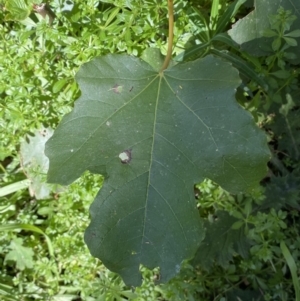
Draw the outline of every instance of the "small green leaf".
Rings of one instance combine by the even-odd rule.
[[[287,227],[286,223],[282,221],[280,221],[278,222],[280,226],[282,229],[286,229]]]
[[[25,0],[10,0],[5,2],[5,7],[6,9],[9,13],[7,17],[7,19],[11,20],[15,20],[20,21],[26,19],[29,15],[31,11],[31,7],[29,6]]]
[[[289,46],[293,46],[293,47],[298,45],[297,41],[295,39],[284,36],[283,38],[285,41]]]
[[[295,60],[297,57],[295,53],[288,52],[284,52],[284,57],[289,60]]]
[[[243,220],[244,218],[243,214],[242,213],[238,211],[234,211],[233,213],[232,211],[232,214],[235,218]]]
[[[31,248],[23,247],[23,240],[20,238],[14,238],[8,248],[12,250],[5,256],[5,262],[10,261],[14,261],[16,262],[16,266],[19,270],[23,270],[26,268],[32,269],[33,265],[33,257],[34,253]]]
[[[59,80],[54,84],[52,89],[53,93],[58,93],[66,84],[68,80],[66,79],[62,79],[60,80]]]
[[[279,49],[281,45],[281,38],[276,38],[272,43],[272,48],[274,52],[277,52]]]
[[[251,214],[252,210],[252,200],[250,200],[246,202],[244,210],[243,210],[246,216],[249,216]]]
[[[278,36],[278,33],[275,31],[269,28],[268,28],[264,30],[263,35],[263,36],[268,37],[273,37]]]
[[[125,29],[125,32],[124,39],[127,45],[131,45],[132,41],[131,30],[129,29]]]
[[[106,17],[107,15],[108,17],[104,26],[105,27],[109,26],[114,19],[115,19],[118,14],[120,10],[120,8],[118,7],[114,7],[116,8],[110,9],[105,13]]]
[[[238,229],[239,229],[245,224],[244,221],[240,220],[235,222],[234,222],[231,227],[231,229],[237,230]]]
[[[299,29],[292,31],[284,35],[284,36],[291,37],[295,38],[300,37],[300,29]]]
[[[280,70],[270,73],[271,74],[276,77],[281,79],[285,79],[290,77],[291,75],[292,74],[288,71],[286,70]]]

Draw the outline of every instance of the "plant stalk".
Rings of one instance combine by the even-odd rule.
[[[165,60],[161,69],[160,72],[163,72],[168,66],[172,56],[173,41],[174,29],[174,17],[173,4],[173,0],[168,0],[168,7],[169,25],[168,43],[167,56],[166,54]]]

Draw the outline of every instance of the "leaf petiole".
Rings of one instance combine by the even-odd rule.
[[[173,40],[174,30],[173,31],[174,25],[174,17],[173,4],[173,0],[168,0],[168,7],[169,25],[169,30],[168,45],[167,54],[165,58],[165,60],[161,69],[160,72],[163,72],[168,66],[171,59],[172,53],[173,44]]]

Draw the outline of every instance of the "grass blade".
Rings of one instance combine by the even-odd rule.
[[[214,31],[216,30],[217,26],[217,21],[219,17],[219,0],[213,0],[212,7],[211,6],[210,23],[210,29]]]
[[[297,273],[297,267],[293,257],[292,256],[284,241],[281,241],[280,243],[280,247],[283,255],[289,267],[292,277],[292,279],[294,287],[296,299],[294,300],[299,301],[300,301],[300,288],[299,281]]]
[[[216,33],[219,33],[224,32],[224,31],[232,18],[235,16],[238,11],[240,7],[246,0],[236,0],[235,2],[230,5],[229,6],[226,10],[220,17],[217,23],[216,29]]]
[[[39,228],[35,226],[28,224],[6,224],[4,225],[0,225],[0,231],[7,231],[22,230],[26,230],[41,234],[42,235],[45,237],[49,252],[50,256],[53,257],[54,257],[54,252],[52,244],[50,238]]]
[[[30,184],[30,180],[28,179],[11,184],[10,184],[4,187],[0,188],[0,197],[2,197],[10,194],[23,189],[28,188]]]

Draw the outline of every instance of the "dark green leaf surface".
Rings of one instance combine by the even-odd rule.
[[[266,198],[262,204],[259,208],[260,211],[271,208],[278,210],[282,208],[287,208],[291,207],[300,210],[300,206],[299,201],[300,197],[300,193],[299,189],[300,185],[300,174],[297,170],[287,175],[280,177],[272,177],[270,181],[266,187]]]
[[[238,289],[235,289],[231,290],[226,293],[227,299],[227,301],[235,301],[239,300],[246,301],[262,301],[264,297],[262,292],[261,291],[245,290]]]
[[[92,221],[85,234],[85,240],[92,254],[100,259],[110,269],[120,274],[128,285],[138,286],[141,282],[139,270],[140,263],[150,268],[160,267],[161,281],[167,281],[179,271],[182,260],[193,256],[204,235],[202,226],[196,206],[193,191],[194,184],[200,182],[206,177],[215,181],[227,190],[234,192],[250,190],[264,176],[269,155],[264,134],[256,127],[251,116],[235,102],[234,95],[240,81],[237,71],[228,63],[211,56],[189,63],[177,65],[159,74],[151,66],[137,58],[121,55],[108,55],[94,60],[82,66],[76,78],[83,93],[70,114],[66,115],[50,140],[46,143],[46,155],[50,158],[49,181],[68,185],[86,170],[106,175],[106,179],[90,210]]]
[[[278,143],[278,149],[284,153],[288,153],[291,158],[295,160],[299,160],[300,156],[300,133],[299,129],[300,111],[299,109],[290,110],[284,114],[284,104],[282,107],[282,114],[278,114],[276,117],[276,121],[272,126],[272,130],[277,134],[278,138],[277,137]]]
[[[238,229],[232,229],[232,225],[239,220],[234,217],[230,216],[227,212],[223,211],[219,211],[215,219],[212,223],[208,221],[205,222],[206,234],[205,238],[201,244],[193,260],[193,265],[200,265],[205,268],[210,268],[215,260],[224,267],[227,267],[230,260],[231,260],[234,253],[237,253],[246,258],[248,255],[250,247],[250,243],[245,234],[245,230],[243,226]]]

